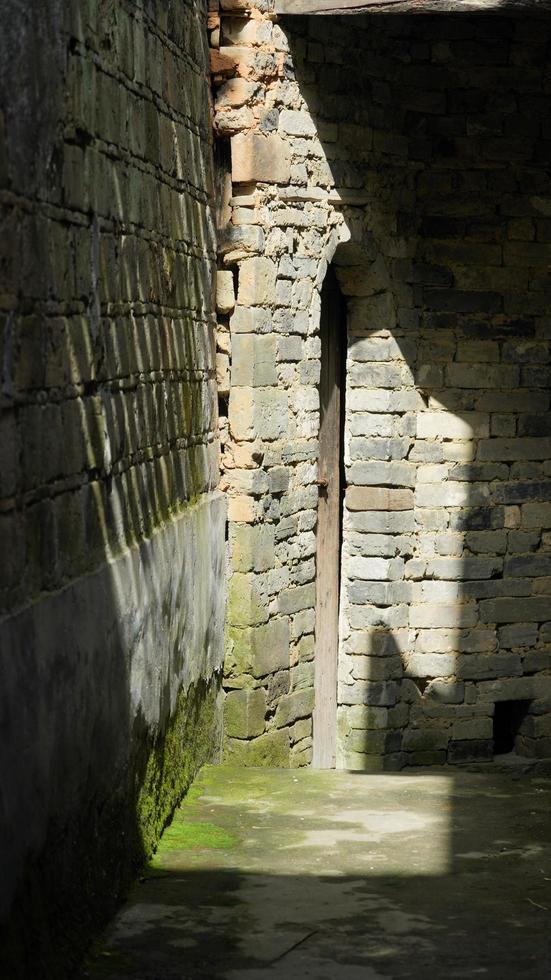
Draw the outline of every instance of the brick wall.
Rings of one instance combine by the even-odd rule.
[[[223,262],[238,271],[237,299],[228,327],[222,314],[219,345],[222,386],[231,380],[224,460],[230,503],[232,565],[227,666],[228,754],[270,762],[270,745],[293,764],[310,760],[313,658],[320,289],[328,263],[333,259],[348,306],[345,461],[346,465],[339,670],[339,764],[359,769],[492,758],[495,703],[520,701],[516,749],[529,756],[549,755],[550,474],[549,177],[548,87],[544,69],[551,35],[545,24],[525,18],[436,17],[291,18],[276,25],[257,9],[248,17],[227,3],[221,32],[216,123],[221,138],[232,139],[233,195]],[[265,551],[254,544],[263,535],[271,544]],[[247,344],[249,375],[240,364]]]
[[[213,331],[214,312],[211,135],[205,2],[49,2],[27,13],[8,2],[0,71],[0,193],[2,200],[0,315],[2,354],[0,460],[1,617],[0,621],[2,820],[11,851],[2,869],[1,919],[15,902],[13,922],[26,925],[24,943],[15,930],[1,944],[8,958],[13,941],[17,964],[5,972],[35,975],[37,961],[59,977],[77,954],[93,922],[108,914],[135,869],[148,853],[195,770],[216,749],[218,680],[222,657],[223,512],[218,491],[218,453]]]

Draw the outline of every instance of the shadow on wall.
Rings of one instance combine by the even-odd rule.
[[[92,933],[113,911],[197,770],[216,750],[222,646],[223,511],[218,497],[212,306],[214,236],[210,212],[211,140],[202,2],[166,10],[166,5],[64,4],[53,1],[23,16],[17,3],[6,20],[0,63],[1,144],[0,183],[4,197],[2,275],[1,589],[0,650],[0,803],[2,854],[0,973],[12,977],[60,977],[70,973]],[[189,61],[176,56],[187,44]]]
[[[339,699],[340,766],[357,769],[491,759],[495,747],[534,757],[551,756],[550,606],[550,381],[548,243],[550,234],[547,114],[550,106],[542,74],[550,43],[549,27],[525,17],[406,17],[290,19],[285,25],[297,78],[321,140],[306,163],[322,182],[335,183],[352,240],[337,251],[334,261],[350,312],[346,404],[346,475]]]

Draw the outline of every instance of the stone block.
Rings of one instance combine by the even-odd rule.
[[[448,704],[462,704],[465,697],[465,686],[462,681],[448,680],[438,678],[431,681],[425,689],[424,695],[427,700],[431,699]]]
[[[252,133],[248,134],[238,134],[231,139],[232,171],[232,179],[234,183],[247,182],[288,183],[290,178],[291,156],[291,150],[287,141],[275,133],[264,135]]]
[[[419,605],[413,605],[410,609],[409,626],[426,629],[441,628],[464,628],[474,626],[478,619],[477,608],[475,604],[468,605],[459,603],[438,604],[430,603]]]
[[[346,506],[348,510],[355,511],[383,511],[412,510],[414,505],[413,491],[408,489],[391,489],[384,487],[349,486],[346,491]]]
[[[235,296],[233,274],[231,271],[223,270],[218,270],[216,276],[216,301],[217,311],[223,314],[227,314],[232,312],[235,306]]]
[[[394,680],[378,682],[364,682],[358,681],[353,684],[339,684],[338,695],[339,704],[346,705],[371,705],[385,707],[392,707],[396,703],[398,688]]]
[[[375,707],[367,705],[353,705],[345,709],[339,708],[339,713],[343,710],[342,723],[343,731],[349,728],[356,729],[371,730],[384,729],[388,727],[388,716],[389,712],[388,708],[382,707]]]
[[[426,411],[428,412],[420,412],[417,418],[417,437],[424,439],[471,439],[475,437],[489,437],[489,415],[484,413],[470,412],[464,412],[459,416],[446,411],[436,412]]]
[[[301,360],[303,356],[303,350],[304,342],[302,336],[293,335],[280,337],[278,341],[278,361],[285,362],[297,362]]]
[[[495,653],[491,655],[462,655],[457,658],[455,671],[458,678],[465,680],[471,680],[490,679],[502,677],[513,677],[522,673],[520,657],[515,654]]]
[[[257,387],[268,386],[277,384],[277,374],[275,361],[276,355],[276,342],[273,336],[266,335],[260,336],[253,334],[236,334],[233,339],[232,346],[231,381],[233,386],[244,386]]]
[[[511,556],[505,560],[504,569],[504,576],[519,577],[530,577],[547,576],[551,575],[551,554]]]
[[[404,754],[405,765],[415,767],[442,766],[446,761],[446,751],[442,749],[429,751],[415,750]]]
[[[230,497],[228,501],[228,518],[229,522],[246,523],[253,523],[259,518],[259,506],[257,501],[252,497],[241,495],[243,496]]]
[[[465,762],[490,761],[493,757],[493,743],[492,739],[469,739],[450,740],[447,759],[450,764],[457,764]]]
[[[274,388],[261,389],[241,388],[232,388],[230,395],[229,410],[229,424],[232,435],[237,441],[258,439],[274,440],[282,437],[286,432],[288,423],[287,402],[287,393]]]
[[[455,673],[456,659],[453,654],[428,654],[412,654],[406,657],[404,663],[404,672],[405,676],[417,678],[433,678],[453,676]]]
[[[535,645],[537,640],[538,630],[537,623],[527,623],[521,622],[499,628],[498,633],[498,639],[500,648],[510,649],[513,648],[531,647]]]
[[[356,512],[352,510],[345,511],[345,526],[363,533],[386,534],[400,534],[406,532],[411,532],[415,530],[415,519],[413,511],[405,512]]]
[[[290,477],[289,470],[287,467],[281,466],[275,466],[270,469],[268,474],[270,490],[270,494],[277,494],[284,493],[288,490]]]
[[[551,438],[540,438],[525,437],[521,438],[496,438],[480,441],[478,448],[478,455],[481,460],[503,461],[534,460],[547,460],[551,458]]]
[[[276,709],[275,718],[275,724],[278,729],[293,724],[298,720],[310,716],[313,710],[314,704],[314,690],[310,688],[295,691],[280,698]]]
[[[240,306],[260,306],[273,304],[275,300],[276,272],[276,265],[272,260],[263,256],[256,256],[242,260],[239,270],[238,302]]]
[[[232,528],[230,537],[232,542],[231,547],[232,563],[235,570],[241,572],[247,572],[251,571],[262,572],[274,567],[275,559],[275,531],[273,525],[266,524],[262,525],[239,525]]]
[[[226,734],[230,737],[242,738],[251,738],[264,733],[266,709],[266,697],[264,689],[255,690],[242,690],[232,691],[227,694],[224,704],[224,726]]]
[[[216,95],[216,109],[223,108],[239,108],[249,101],[254,96],[257,86],[254,82],[238,77],[230,79],[217,90]]]
[[[269,311],[259,308],[248,308],[238,305],[235,309],[230,321],[230,327],[232,334],[237,333],[248,333],[265,334],[270,333],[272,326],[271,316]]]
[[[228,607],[227,615],[229,624],[234,626],[243,627],[259,625],[268,621],[268,611],[265,598],[260,594],[255,574],[245,574],[237,572],[231,576],[229,584]]]
[[[469,740],[488,740],[492,739],[493,733],[493,725],[492,718],[488,717],[479,717],[477,718],[469,718],[459,719],[453,723],[451,734],[454,741]]]
[[[250,671],[255,678],[260,678],[289,668],[289,621],[285,618],[275,618],[263,625],[243,630],[232,628],[228,631],[228,637],[233,646],[232,656],[239,672],[246,672]]]
[[[346,563],[346,571],[349,578],[357,578],[363,580],[374,581],[379,580],[386,581],[400,578],[403,573],[404,563],[402,558],[389,559],[374,557],[367,557],[357,556],[348,559]]]
[[[415,486],[416,468],[413,464],[394,461],[388,462],[375,460],[365,463],[353,463],[347,470],[348,483],[366,486],[383,487],[410,487]]]
[[[284,590],[279,597],[279,611],[283,614],[290,614],[315,607],[315,584],[311,583],[306,585]]]
[[[433,751],[444,750],[448,747],[449,735],[448,731],[440,730],[432,728],[424,729],[407,729],[403,732],[402,739],[402,746],[404,751],[431,752]]]
[[[415,643],[415,650],[421,653],[476,652],[491,652],[497,649],[497,642],[495,630],[487,627],[478,627],[474,629],[459,630],[453,629],[428,629],[419,631]]]
[[[282,729],[268,732],[257,738],[247,740],[228,738],[224,742],[223,760],[237,766],[283,768],[289,768],[290,739],[288,731]]]
[[[480,601],[480,619],[482,623],[544,622],[550,618],[550,601],[548,597],[542,596],[529,596],[520,599],[498,598]]]
[[[530,700],[535,696],[545,696],[549,689],[549,684],[546,691],[540,690],[539,683],[533,676],[527,677],[506,678],[479,682],[477,686],[478,701],[492,702],[514,700]],[[551,678],[547,679],[551,682]]]

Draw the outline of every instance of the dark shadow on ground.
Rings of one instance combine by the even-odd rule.
[[[203,794],[180,810],[151,869],[111,928],[101,952],[81,977],[116,980],[252,980],[312,977],[316,980],[375,980],[379,978],[469,978],[545,980],[551,966],[551,942],[547,926],[551,899],[551,837],[548,814],[551,792],[550,779],[443,771],[377,776],[346,773],[222,772],[207,774]],[[179,826],[180,844],[187,826],[187,850],[174,849]]]

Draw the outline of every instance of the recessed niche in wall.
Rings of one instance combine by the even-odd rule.
[[[516,739],[531,702],[526,700],[496,701],[493,723],[494,756],[513,752],[516,747]]]

